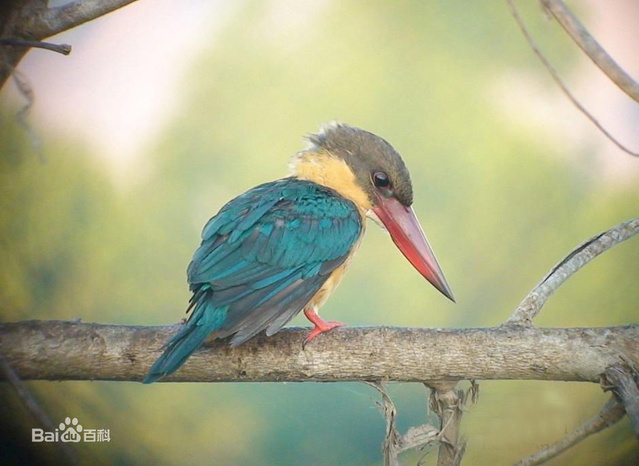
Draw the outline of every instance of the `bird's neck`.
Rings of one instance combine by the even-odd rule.
[[[351,200],[358,208],[363,217],[372,209],[372,205],[367,194],[359,185],[352,170],[343,159],[326,152],[313,152],[305,151],[297,154],[293,157],[289,166],[291,175],[299,179],[307,180],[331,188],[345,198]]]

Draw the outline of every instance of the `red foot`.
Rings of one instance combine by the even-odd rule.
[[[336,321],[325,321],[312,309],[305,309],[304,313],[308,320],[315,325],[314,329],[310,331],[305,340],[304,346],[316,337],[322,333],[329,331],[337,327],[345,326],[346,324],[342,322]]]

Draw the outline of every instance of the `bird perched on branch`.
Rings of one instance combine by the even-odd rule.
[[[451,290],[412,209],[413,195],[409,173],[401,157],[387,141],[371,133],[342,123],[331,123],[309,138],[309,147],[294,156],[290,164],[291,176],[257,186],[227,203],[203,228],[201,244],[188,267],[187,274],[192,295],[188,309],[191,313],[187,322],[165,346],[165,351],[153,365],[143,383],[150,383],[177,370],[211,333],[218,338],[231,337],[230,346],[240,345],[264,329],[268,336],[273,335],[302,310],[314,327],[305,339],[307,343],[320,334],[345,324],[321,319],[317,312],[339,283],[363,237],[367,217],[386,228],[395,244],[415,268],[447,298],[454,300]]]

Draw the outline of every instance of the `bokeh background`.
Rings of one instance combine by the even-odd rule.
[[[285,175],[288,158],[303,147],[302,137],[333,118],[365,128],[388,139],[401,152],[412,173],[418,214],[459,301],[451,305],[413,270],[384,234],[372,227],[343,283],[321,313],[355,325],[464,327],[499,325],[550,268],[580,242],[639,213],[639,162],[612,146],[559,92],[522,38],[504,2],[482,1],[195,1],[141,1],[53,39],[75,47],[69,58],[33,49],[18,68],[32,84],[36,99],[28,121],[42,144],[41,157],[13,115],[24,103],[10,81],[0,93],[0,306],[3,322],[27,319],[77,319],[107,323],[155,325],[180,321],[189,296],[184,273],[205,222],[230,198],[259,183]],[[94,464],[207,464],[348,465],[381,464],[380,448],[385,425],[374,390],[363,384],[154,384],[94,382],[28,383],[56,424],[69,415],[87,427],[110,428],[112,442],[78,445],[83,459]],[[480,400],[464,416],[463,433],[469,439],[466,464],[509,464],[559,439],[598,411],[607,398],[596,384],[548,382],[482,381]],[[542,326],[605,326],[637,322],[639,246],[635,238],[612,249],[569,280],[547,304],[536,322]],[[588,108],[626,144],[639,148],[639,109],[587,62],[555,23],[547,20],[534,2],[521,2],[522,13],[541,46]],[[573,4],[593,33],[629,73],[639,76],[639,4],[633,0]],[[561,456],[554,464],[639,464],[638,446],[626,419]],[[52,447],[33,448],[29,432],[36,424],[5,385],[2,389],[2,462],[54,461]],[[424,388],[417,384],[391,384],[389,390],[398,407],[400,429],[430,420]],[[436,450],[404,454],[405,464],[434,463]],[[300,316],[293,325],[308,325]]]

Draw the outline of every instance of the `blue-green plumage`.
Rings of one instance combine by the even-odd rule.
[[[308,181],[288,178],[258,186],[227,203],[205,226],[202,233],[202,242],[187,270],[188,281],[193,295],[190,301],[191,316],[185,325],[167,344],[164,354],[155,362],[144,381],[150,383],[177,370],[202,343],[210,333],[215,332],[218,337],[233,336],[230,345],[239,345],[262,330],[268,335],[274,334],[299,312],[320,289],[332,272],[344,263],[363,231],[362,220],[355,205],[333,190]]]

